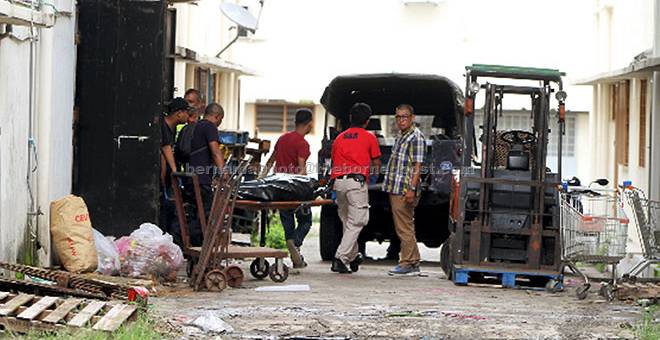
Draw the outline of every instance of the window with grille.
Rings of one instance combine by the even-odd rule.
[[[610,85],[610,106],[613,120],[615,121],[615,151],[616,162],[625,166],[628,166],[629,160],[629,129],[630,125],[629,108],[629,80],[626,80]]]
[[[303,108],[310,109],[313,113],[315,108],[311,105],[305,105],[284,103],[278,104],[269,103],[267,104],[256,104],[256,115],[255,124],[259,132],[266,133],[280,133],[295,130],[295,114],[298,109]]]
[[[646,151],[646,111],[647,89],[647,79],[642,79],[640,86],[640,115],[639,138],[639,149],[638,147],[639,156],[638,163],[640,167],[645,167]]]

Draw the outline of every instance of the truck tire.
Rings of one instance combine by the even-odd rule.
[[[322,207],[320,219],[320,234],[319,238],[320,242],[320,254],[323,261],[330,261],[334,259],[336,251],[341,241],[342,235],[342,224],[339,218],[336,205],[327,205]]]
[[[452,273],[453,275],[452,247],[453,235],[452,233],[445,241],[442,245],[440,251],[440,264],[443,271],[446,275],[448,280],[453,280]]]

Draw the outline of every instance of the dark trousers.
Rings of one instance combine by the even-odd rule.
[[[296,210],[281,210],[279,211],[281,222],[284,229],[286,240],[293,240],[296,247],[302,246],[304,239],[310,230],[312,223],[312,218],[311,209],[308,207],[302,207]],[[296,229],[295,219],[298,225]]]

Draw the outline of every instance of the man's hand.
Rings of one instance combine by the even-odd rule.
[[[405,196],[405,202],[412,205],[414,203],[415,197],[416,196],[415,192],[411,190],[407,190],[404,196]]]

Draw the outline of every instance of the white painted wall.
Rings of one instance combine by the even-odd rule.
[[[236,35],[236,30],[229,30],[234,24],[225,16],[221,12],[220,7],[223,2],[237,3],[233,0],[206,0],[193,3],[179,3],[173,5],[177,12],[176,37],[176,45],[194,50],[200,56],[213,57],[225,47]],[[216,101],[225,109],[225,118],[220,128],[225,129],[238,129],[240,112],[239,97],[240,90],[238,73],[227,70],[212,69],[211,71],[217,82],[216,93]],[[181,60],[175,60],[175,96],[183,96],[187,89],[195,86],[195,64]],[[221,59],[228,61],[235,62],[234,51],[236,44],[221,54]]]
[[[76,51],[74,41],[75,19],[73,15],[58,15],[55,27],[35,29],[37,39],[34,45],[34,121],[33,132],[36,157],[32,161],[34,169],[31,186],[36,208],[44,214],[33,220],[33,231],[37,236],[42,247],[37,253],[39,262],[47,266],[51,261],[49,227],[49,205],[51,201],[70,193],[71,185],[72,149],[72,118],[75,78]],[[14,38],[5,38],[0,41],[0,236],[0,261],[23,261],[19,256],[23,248],[28,220],[28,207],[30,203],[27,181],[28,169],[29,105],[29,59],[30,40],[20,41]],[[60,11],[71,11],[71,1],[57,1],[56,5]],[[26,38],[30,35],[25,28],[14,26],[14,34]]]

